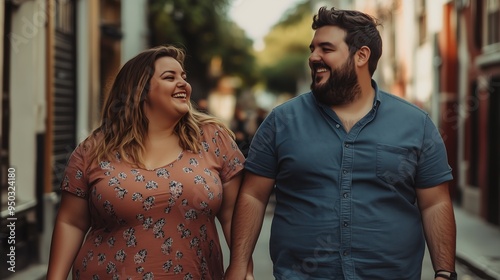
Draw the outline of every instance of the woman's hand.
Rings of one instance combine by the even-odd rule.
[[[253,280],[255,279],[253,273],[254,272],[247,272],[247,275],[245,276],[245,280]]]
[[[253,258],[250,258],[247,269],[247,274],[246,272],[245,280],[254,280],[253,267]]]

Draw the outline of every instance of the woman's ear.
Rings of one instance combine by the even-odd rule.
[[[370,48],[366,46],[362,46],[357,52],[357,57],[356,64],[361,67],[362,66],[368,63],[371,53],[371,52]]]

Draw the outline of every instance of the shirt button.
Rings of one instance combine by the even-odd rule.
[[[342,171],[344,175],[347,174],[347,170],[344,170]]]
[[[340,125],[338,124],[336,124],[336,128],[340,128]]]
[[[348,223],[346,222],[344,222],[343,225],[344,227],[348,227]]]
[[[349,148],[349,144],[345,144],[345,147],[348,148]]]
[[[348,198],[349,194],[348,193],[344,193],[343,196],[344,198]]]
[[[348,251],[346,249],[344,252],[343,250],[343,255],[346,256],[348,255]]]

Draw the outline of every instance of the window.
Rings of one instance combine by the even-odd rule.
[[[58,192],[69,156],[77,144],[76,135],[76,102],[77,98],[76,93],[76,69],[75,16],[75,6],[73,0],[57,0],[55,10],[55,45],[54,92],[53,139],[53,164],[52,168],[53,190]]]
[[[479,101],[480,95],[477,81],[474,81],[471,86],[471,96],[469,104],[466,106],[470,107],[470,111],[469,115],[470,121],[470,132],[468,133],[470,138],[470,144],[469,173],[469,180],[468,182],[470,186],[475,187],[479,186],[479,168],[477,163],[479,162],[479,147],[480,143],[479,138],[480,133],[479,130],[480,125],[479,112]]]
[[[482,33],[484,24],[483,19],[482,12],[483,14],[483,5],[484,5],[483,1],[478,0],[473,2],[473,5],[471,5],[471,11],[473,18],[473,26],[474,30],[473,35],[474,45],[477,49],[481,49],[484,35]]]
[[[420,45],[424,44],[427,38],[427,21],[426,4],[426,0],[418,0],[416,6],[417,4],[417,11],[418,29],[419,35],[418,39],[419,45]]]
[[[500,0],[487,0],[485,10],[486,14],[485,19],[485,28],[486,26],[484,42],[487,49],[494,48],[496,49],[500,47]]]

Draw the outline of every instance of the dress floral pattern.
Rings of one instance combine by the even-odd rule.
[[[173,163],[153,170],[135,168],[121,160],[118,154],[112,161],[90,162],[84,145],[79,145],[72,154],[68,164],[61,188],[82,198],[88,200],[91,218],[91,227],[73,265],[73,279],[180,279],[184,280],[197,279],[223,279],[223,267],[222,254],[215,222],[215,217],[221,206],[223,190],[222,184],[230,179],[243,169],[244,158],[235,143],[226,132],[213,125],[205,125],[202,129],[202,150],[199,154],[184,150]]]

